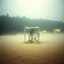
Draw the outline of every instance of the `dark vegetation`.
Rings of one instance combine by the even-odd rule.
[[[53,29],[57,28],[61,29],[61,32],[64,32],[64,22],[62,21],[57,21],[45,19],[30,19],[30,18],[15,16],[17,17],[11,17],[7,14],[8,15],[4,15],[0,16],[0,35],[5,34],[9,34],[7,33],[11,34],[9,33],[14,34],[20,32],[21,33],[24,31],[24,27],[27,26],[39,26],[41,30],[47,30],[48,32],[52,32],[53,30]]]

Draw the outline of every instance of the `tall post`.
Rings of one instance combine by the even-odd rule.
[[[38,40],[39,42],[40,34],[40,27],[38,30]]]
[[[26,28],[24,28],[24,40],[26,43]]]

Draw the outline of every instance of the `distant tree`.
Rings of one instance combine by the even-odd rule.
[[[7,12],[6,16],[9,17],[9,14]]]
[[[8,13],[5,15],[0,16],[0,34],[2,34],[10,32],[10,33],[13,32],[23,32],[24,27],[27,26],[39,26],[41,30],[45,30],[44,29],[48,31],[52,32],[53,29],[57,28],[61,29],[61,32],[64,32],[64,27],[63,29],[64,25],[64,22],[62,21],[57,21],[45,19],[33,19],[27,18],[24,16],[25,17],[21,17],[17,16],[19,17],[15,16],[17,17],[13,16],[15,17],[10,17]]]

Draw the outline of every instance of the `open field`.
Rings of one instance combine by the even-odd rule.
[[[24,44],[24,38],[23,34],[9,35],[4,35],[0,36],[0,64],[64,64],[64,34],[59,33],[57,34],[51,33],[47,33],[45,34],[41,34],[40,38],[40,42],[42,43],[38,44]]]

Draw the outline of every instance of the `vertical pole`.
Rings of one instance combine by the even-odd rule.
[[[26,43],[26,28],[24,28],[24,40]]]
[[[28,30],[28,42],[29,40],[29,28]]]
[[[38,42],[40,38],[40,28],[38,28]]]

